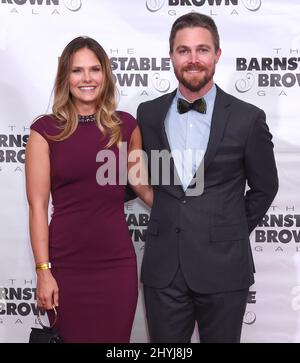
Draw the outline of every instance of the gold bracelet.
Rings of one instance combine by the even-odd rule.
[[[37,263],[36,266],[36,270],[42,270],[51,269],[51,264],[50,262],[47,262],[43,263]]]

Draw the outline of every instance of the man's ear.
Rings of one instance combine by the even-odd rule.
[[[221,55],[222,51],[220,47],[216,52],[215,59],[215,63],[217,64]]]
[[[173,67],[173,53],[171,52],[169,52],[169,56]]]

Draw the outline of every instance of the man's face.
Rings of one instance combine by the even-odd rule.
[[[211,33],[207,29],[200,27],[194,27],[192,28],[185,28],[177,31],[174,41],[173,51],[170,55],[174,69],[175,74],[179,82],[179,87],[182,93],[199,93],[199,91],[204,94],[210,89],[213,83],[213,76],[215,72],[215,66],[218,61],[221,54],[220,48],[216,51]]]

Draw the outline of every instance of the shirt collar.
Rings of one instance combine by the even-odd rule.
[[[205,100],[207,104],[213,102],[216,96],[217,89],[215,84],[213,84],[213,86],[211,88],[203,97]],[[179,89],[178,87],[176,93],[175,98],[177,103],[178,98],[182,98],[189,102],[181,93]]]

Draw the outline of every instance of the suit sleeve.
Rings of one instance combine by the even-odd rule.
[[[140,120],[141,122],[141,112],[142,104],[140,104],[137,109],[137,118],[136,116],[138,126],[141,128],[142,126]]]
[[[137,196],[130,186],[128,182],[125,188],[124,202],[128,202],[129,201],[137,198]]]
[[[267,125],[265,113],[261,110],[260,110],[249,133],[245,153],[245,164],[246,176],[249,189],[245,195],[245,203],[248,226],[250,234],[268,210],[278,190],[278,178],[273,149],[272,136]]]

